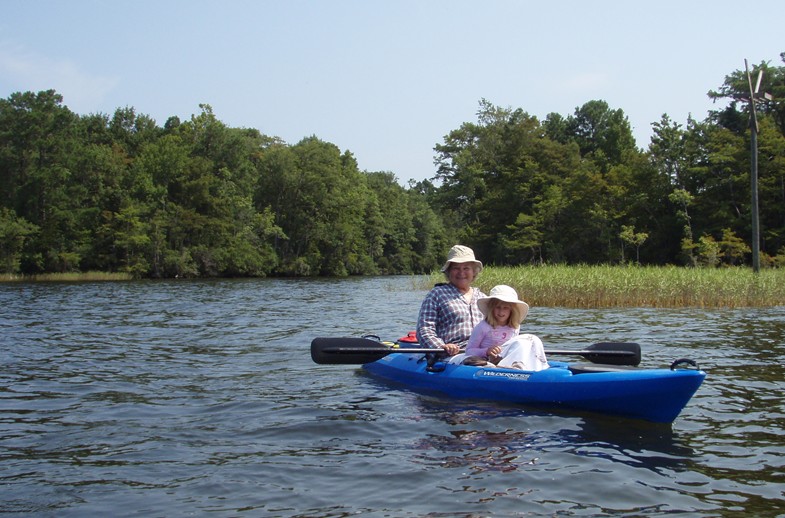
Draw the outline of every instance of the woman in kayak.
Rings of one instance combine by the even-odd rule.
[[[442,349],[450,356],[457,354],[465,347],[474,328],[483,318],[477,306],[477,302],[484,294],[472,284],[483,267],[482,262],[476,259],[472,249],[462,245],[455,245],[450,250],[446,262],[441,270],[445,275],[448,282],[436,284],[426,296],[420,308],[417,326],[417,336],[419,343],[427,347]]]

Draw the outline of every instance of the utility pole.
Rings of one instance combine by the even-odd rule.
[[[745,58],[745,69],[749,87],[750,95],[749,104],[750,108],[751,150],[751,199],[752,233],[751,245],[752,253],[753,271],[757,274],[760,270],[760,240],[759,217],[758,190],[758,159],[757,136],[759,130],[756,113],[756,102],[760,99],[771,100],[772,96],[768,93],[760,94],[759,92],[762,79],[763,71],[759,70],[755,88],[753,88],[747,60]]]

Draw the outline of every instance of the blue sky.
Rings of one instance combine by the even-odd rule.
[[[647,148],[653,124],[665,113],[683,125],[689,116],[702,121],[714,106],[705,94],[721,85],[726,75],[744,68],[744,59],[783,66],[778,55],[785,50],[785,1],[762,0],[749,4],[735,0],[638,2],[601,0],[590,1],[336,0],[215,1],[199,0],[0,0],[0,99],[14,92],[54,89],[64,96],[64,104],[79,114],[106,113],[129,106],[163,124],[170,115],[186,119],[199,112],[199,103],[210,104],[217,118],[231,127],[252,127],[293,144],[312,134],[354,154],[362,171],[392,171],[402,183],[434,176],[433,148],[448,132],[476,119],[478,103],[483,98],[498,106],[519,108],[541,119],[553,112],[568,116],[587,101],[601,99],[627,114],[639,147]]]

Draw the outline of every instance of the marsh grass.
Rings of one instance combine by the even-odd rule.
[[[765,269],[756,274],[749,268],[710,268],[609,266],[556,266],[486,267],[475,282],[476,286],[487,294],[494,285],[506,284],[515,288],[521,298],[533,306],[588,308],[615,307],[699,307],[706,308],[763,307],[785,305],[785,269]],[[444,282],[443,273],[430,275],[429,282]]]
[[[506,284],[515,288],[521,298],[533,306],[584,308],[619,307],[696,307],[709,308],[764,307],[785,305],[785,269],[765,269],[756,274],[750,268],[707,268],[608,266],[575,266],[542,266],[486,267],[474,284],[487,294],[494,285]],[[93,272],[33,275],[0,274],[0,282],[87,282],[132,280],[132,275],[125,273]],[[444,282],[444,274],[434,273],[412,289],[428,289],[438,282]]]
[[[133,279],[132,274],[113,272],[76,272],[72,273],[55,273],[32,275],[0,274],[0,282],[12,282],[16,281],[23,282],[83,282],[106,281],[124,281]]]

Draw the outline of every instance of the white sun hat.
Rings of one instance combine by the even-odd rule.
[[[483,315],[487,316],[488,308],[491,299],[496,299],[500,301],[518,306],[520,313],[520,320],[518,326],[526,317],[530,306],[525,302],[518,299],[517,292],[512,287],[505,285],[497,285],[492,288],[488,296],[479,299],[477,302],[478,307],[483,314]]]
[[[440,271],[445,272],[449,269],[450,263],[460,263],[471,262],[477,264],[480,272],[483,267],[482,262],[476,259],[473,250],[467,246],[459,245],[455,245],[450,250],[448,254],[447,261]]]

